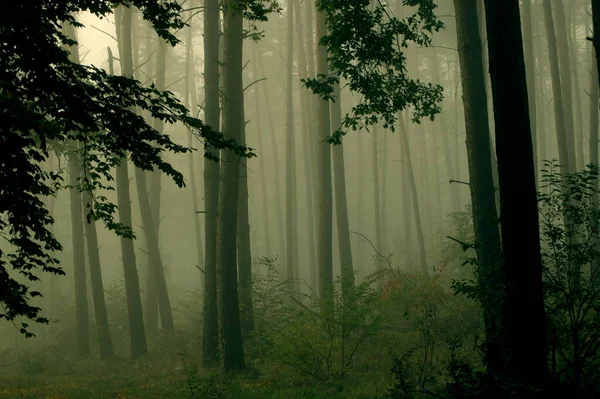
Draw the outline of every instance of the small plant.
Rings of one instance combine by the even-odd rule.
[[[598,167],[590,165],[583,171],[565,176],[561,175],[556,161],[547,162],[542,177],[542,191],[539,196],[542,237],[542,253],[546,311],[549,324],[549,338],[551,361],[551,370],[556,379],[571,384],[577,392],[587,379],[596,375],[598,360],[597,351],[600,347],[600,212],[598,208]]]

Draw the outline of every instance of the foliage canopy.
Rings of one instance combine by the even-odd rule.
[[[44,197],[56,195],[62,180],[60,174],[43,168],[51,148],[60,152],[79,150],[84,177],[80,180],[79,189],[92,193],[92,202],[89,206],[88,220],[101,220],[119,235],[132,236],[130,227],[121,225],[112,218],[116,207],[104,196],[94,194],[100,189],[113,189],[111,170],[129,155],[134,165],[145,170],[157,168],[169,176],[180,186],[184,185],[184,177],[160,156],[165,152],[186,152],[192,150],[174,142],[171,137],[152,128],[136,110],[147,111],[152,117],[170,123],[183,123],[206,145],[205,157],[216,158],[211,149],[231,148],[240,155],[252,156],[248,149],[223,138],[220,134],[190,115],[173,93],[148,87],[131,78],[111,75],[97,67],[78,64],[70,61],[68,47],[77,45],[76,41],[63,33],[61,28],[67,24],[80,27],[75,17],[77,13],[88,11],[101,18],[111,14],[115,6],[137,7],[160,36],[173,46],[179,41],[170,31],[182,28],[184,23],[180,16],[181,7],[176,1],[140,0],[107,1],[85,0],[61,1],[40,0],[34,1],[7,2],[0,17],[0,229],[7,244],[0,249],[0,317],[11,321],[21,316],[39,322],[49,322],[29,300],[42,294],[32,289],[22,280],[39,281],[38,271],[65,274],[51,251],[61,250],[61,245],[48,228],[54,221],[43,201]],[[27,324],[22,322],[20,330],[28,336]],[[11,276],[10,267],[23,277]]]

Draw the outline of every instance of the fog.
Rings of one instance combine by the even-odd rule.
[[[0,398],[443,398],[494,397],[499,388],[486,377],[500,375],[525,386],[536,385],[510,366],[516,340],[502,338],[506,372],[497,374],[488,355],[494,348],[493,318],[511,319],[511,298],[537,298],[537,288],[514,293],[509,266],[529,276],[537,270],[524,255],[519,265],[506,252],[512,246],[504,230],[521,203],[524,231],[526,202],[501,191],[521,174],[508,172],[523,165],[522,174],[533,178],[528,168],[530,162],[536,173],[531,189],[522,195],[538,193],[539,310],[545,387],[561,387],[567,397],[597,397],[597,168],[585,166],[598,162],[598,74],[593,46],[591,2],[581,0],[510,1],[520,4],[531,152],[522,164],[519,138],[528,141],[516,112],[510,130],[493,79],[484,1],[438,1],[434,12],[443,29],[429,33],[431,44],[417,44],[417,40],[394,44],[405,57],[405,66],[393,70],[384,60],[377,68],[370,63],[379,48],[354,50],[355,58],[339,74],[340,95],[327,103],[311,91],[305,79],[318,77],[320,12],[308,1],[256,2],[272,8],[263,21],[243,20],[243,42],[234,11],[215,12],[217,2],[182,1],[181,17],[188,26],[170,30],[181,42],[172,47],[159,38],[137,8],[132,8],[132,26],[126,31],[127,8],[100,18],[87,11],[74,15],[83,26],[65,34],[77,39],[80,64],[95,66],[115,75],[132,76],[146,86],[168,91],[210,128],[250,148],[251,156],[240,157],[227,148],[215,152],[220,162],[204,157],[207,138],[179,121],[159,123],[148,108],[136,110],[153,129],[194,150],[188,153],[161,151],[161,158],[184,175],[185,188],[155,167],[153,171],[137,169],[130,150],[129,161],[112,168],[93,198],[104,196],[117,206],[114,219],[123,223],[123,186],[129,193],[135,259],[124,257],[128,240],[99,220],[95,224],[109,339],[98,318],[98,277],[90,257],[89,203],[82,182],[88,172],[68,148],[74,141],[63,139],[65,147],[50,147],[41,167],[64,176],[55,195],[39,196],[55,222],[48,227],[64,248],[53,252],[65,276],[36,271],[40,281],[29,281],[5,265],[10,276],[43,294],[28,299],[50,323],[34,323],[19,313],[12,321],[0,318]],[[453,6],[476,7],[486,103],[464,89],[480,81],[461,73],[460,50],[474,44],[464,37],[470,26]],[[352,79],[369,73],[397,73],[415,84],[442,86],[439,111],[427,111],[427,98],[416,86],[387,87],[388,93],[368,93],[375,81]],[[377,115],[378,122],[359,123],[356,130],[339,124],[361,106],[389,97],[386,111],[396,119],[388,126],[380,108],[369,115]],[[404,22],[418,10],[400,2],[365,2],[357,8],[382,11],[381,23],[397,18]],[[135,334],[132,295],[141,299],[141,330]],[[329,57],[341,56],[352,44],[330,45]],[[126,281],[127,270],[138,271],[136,295]],[[484,252],[497,247],[498,264],[487,263]],[[341,145],[323,142],[341,127]],[[580,313],[567,313],[561,303],[579,305]],[[217,61],[207,55],[217,34]],[[577,264],[577,284],[564,265]],[[565,180],[566,174],[589,173],[582,180]],[[136,139],[157,148],[161,145],[140,134]],[[403,93],[405,104],[396,109],[393,97]],[[482,239],[485,222],[496,240]],[[127,45],[131,46],[132,73],[127,71]],[[4,241],[0,247],[6,256],[16,250]],[[490,276],[499,270],[507,270],[496,282]],[[23,322],[34,337],[27,337],[20,331]],[[547,6],[554,21],[549,31]],[[501,131],[494,125],[504,115]]]

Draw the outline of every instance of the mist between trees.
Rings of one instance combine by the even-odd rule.
[[[5,3],[0,18],[0,230],[0,398],[541,398],[552,397],[594,398],[600,396],[600,267],[598,188],[598,63],[600,8],[599,0],[396,0],[387,2],[360,0],[199,0],[63,1]]]

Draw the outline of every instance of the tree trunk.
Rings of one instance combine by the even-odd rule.
[[[296,176],[295,173],[296,166],[295,155],[293,91],[293,52],[294,48],[293,41],[294,32],[293,25],[293,14],[294,9],[293,0],[288,0],[287,5],[287,31],[286,76],[286,164],[285,172],[286,204],[286,255],[285,259],[286,269],[286,279],[288,287],[288,292],[290,296],[294,296],[294,279],[298,277],[295,273],[297,266],[297,260],[294,256],[294,249],[298,244],[296,227],[295,212],[293,205],[293,201],[297,194],[294,189]]]
[[[399,135],[406,165],[407,171],[408,183],[410,187],[413,208],[413,212],[416,228],[418,247],[419,245],[419,263],[421,271],[425,276],[428,272],[424,237],[421,219],[421,213],[417,190],[408,137],[402,113],[398,113],[399,121]]]
[[[318,127],[317,131],[319,139],[317,150],[319,177],[319,229],[318,252],[319,280],[319,293],[322,314],[329,318],[333,316],[333,288],[332,245],[332,189],[331,166],[331,145],[326,141],[330,136],[330,115],[328,101],[319,98],[317,102],[317,115]],[[316,34],[318,38],[316,50],[316,73],[327,75],[328,69],[327,48],[318,42],[327,32],[325,17],[323,11],[318,11],[316,19]]]
[[[79,180],[82,176],[80,167],[79,150],[77,143],[73,143],[75,153],[69,156],[69,175],[71,215],[72,239],[73,267],[75,302],[75,330],[77,354],[82,357],[86,357],[90,355],[89,336],[89,319],[87,289],[86,271],[83,214],[81,193],[78,188]],[[69,48],[70,54],[70,59],[75,63],[79,63],[80,61],[78,48],[74,46]],[[75,40],[76,40],[76,34],[73,26],[67,23],[65,25],[66,35]]]
[[[523,48],[520,27],[519,0],[485,0],[490,66],[494,112],[501,205],[502,242],[503,248],[506,295],[503,324],[509,374],[517,381],[531,387],[540,386],[546,382],[548,375],[545,346],[546,329],[542,285],[542,270],[540,250],[540,241],[532,143],[529,117]]]
[[[285,216],[282,211],[281,190],[280,186],[281,182],[280,173],[279,150],[276,139],[277,134],[274,126],[273,117],[271,113],[273,108],[271,107],[270,94],[267,90],[263,90],[263,96],[265,100],[267,119],[270,134],[272,151],[275,167],[273,168],[275,173],[275,182],[274,186],[275,196],[275,204],[276,220],[278,229],[279,247],[276,253],[279,254],[285,250],[285,241],[284,243],[285,231],[283,225],[283,221]],[[258,61],[258,65],[263,76],[266,76],[266,74],[262,59],[259,53]]]
[[[342,284],[342,291],[345,302],[351,297],[354,290],[355,283],[349,226],[348,207],[346,195],[346,182],[343,144],[333,146],[333,158],[335,193],[335,203],[340,261]],[[332,132],[340,127],[342,118],[341,112],[341,96],[339,84],[334,85],[334,92],[335,102],[330,103],[331,126]]]
[[[374,216],[375,238],[375,247],[376,251],[374,265],[375,272],[380,272],[382,261],[379,254],[382,250],[382,238],[381,215],[380,183],[379,166],[379,129],[378,125],[373,125],[372,128],[371,146],[372,152],[372,163],[373,185],[373,202]],[[380,277],[377,281],[378,288],[382,288],[383,282]]]
[[[595,51],[592,47],[591,60],[591,71],[590,94],[590,125],[589,154],[590,164],[600,167],[599,158],[599,136],[598,132],[599,128],[599,81],[597,64],[597,60],[594,53]],[[592,208],[597,210],[599,201],[598,194],[599,183],[598,179],[594,179],[592,183],[593,184],[594,194],[592,198]],[[592,274],[596,288],[600,285],[600,271],[598,261],[592,263]],[[600,240],[598,236],[593,237],[594,243],[594,247],[599,251]]]
[[[307,235],[309,271],[309,283],[312,290],[317,290],[317,270],[316,247],[315,239],[316,233],[315,228],[314,195],[314,185],[315,177],[313,173],[314,157],[314,153],[311,149],[311,139],[315,138],[310,134],[313,130],[313,118],[310,116],[313,109],[310,96],[310,91],[305,89],[301,89],[300,98],[301,104],[302,126],[302,141],[304,157],[304,177],[307,214]],[[298,38],[298,60],[301,78],[305,78],[309,77],[306,53],[304,42],[304,28],[302,22],[302,16],[299,2],[295,0],[296,23]]]
[[[535,73],[532,27],[533,23],[531,8],[531,4],[532,0],[523,0],[522,5],[523,14],[522,18],[523,40],[527,83],[530,119],[532,136],[532,140],[534,151],[534,167],[536,175],[536,186],[537,186],[539,166],[537,154],[537,141],[536,96]]]
[[[197,258],[197,266],[203,271],[205,261],[203,247],[198,194],[198,187],[196,173],[196,164],[194,151],[188,154],[188,164],[190,185],[189,190],[191,190],[192,208],[194,223],[194,230]],[[186,34],[186,80],[185,87],[184,104],[190,111],[193,116],[197,116],[199,111],[197,101],[196,82],[195,78],[196,72],[194,61],[194,57],[192,35],[192,19],[190,19]],[[194,143],[191,131],[188,134],[188,146],[192,147]],[[204,286],[203,272],[200,272],[200,287]]]
[[[205,227],[205,259],[203,321],[202,361],[205,367],[215,366],[219,361],[219,339],[217,293],[217,211],[219,184],[219,163],[205,157],[204,164]],[[219,91],[219,67],[220,13],[218,0],[204,0],[204,57],[205,123],[213,129],[218,131],[220,118]]]
[[[75,294],[75,302],[76,326],[75,330],[77,354],[82,357],[86,357],[90,355],[89,334],[89,320],[87,288],[85,251],[84,240],[84,229],[83,214],[81,194],[78,188],[79,180],[81,176],[81,171],[78,164],[80,162],[78,155],[71,155],[69,162],[69,177],[71,209],[72,242],[73,260],[73,270]],[[80,150],[76,147],[75,151]]]
[[[569,136],[573,131],[567,132],[564,115],[563,92],[562,94],[561,76],[559,72],[558,53],[550,0],[544,0],[544,15],[550,65],[554,106],[555,123],[557,138],[561,171],[563,178],[570,172],[575,170],[575,164],[572,150],[573,146],[568,144],[569,140]]]
[[[261,183],[262,209],[264,220],[265,245],[268,258],[269,257],[273,256],[272,243],[271,245],[270,213],[269,204],[270,204],[267,187],[266,168],[264,156],[258,156]],[[261,108],[259,91],[257,86],[255,86],[254,91],[255,96],[254,101],[258,147],[258,151],[262,152],[266,150],[263,138],[263,134],[264,134],[261,122],[260,113]],[[257,47],[255,43],[252,47],[253,49],[253,56],[254,62],[252,62],[253,72],[256,79],[258,79],[258,69],[256,60],[258,59],[258,53],[256,50]]]
[[[237,230],[238,269],[239,287],[239,295],[241,322],[243,336],[246,337],[254,330],[254,319],[252,289],[252,257],[250,235],[249,210],[248,169],[246,158],[240,158],[238,175],[239,181],[238,211]],[[245,122],[242,125],[241,137],[239,143],[246,146]],[[245,121],[243,100],[242,97],[242,121]]]
[[[568,35],[566,25],[566,18],[563,4],[563,0],[554,0],[555,7],[554,20],[556,31],[556,35],[553,39],[556,43],[558,51],[558,56],[557,60],[560,66],[560,77],[562,97],[564,109],[563,108],[564,121],[567,138],[567,146],[569,153],[569,172],[573,173],[582,168],[582,159],[578,159],[578,156],[583,154],[576,154],[575,141],[575,134],[573,108],[572,81],[571,76],[571,64],[568,43]],[[545,0],[545,5],[549,13],[552,14],[551,5],[550,0]]]
[[[479,284],[486,336],[486,344],[485,359],[489,374],[493,378],[500,376],[503,369],[503,361],[501,328],[503,277],[501,268],[502,258],[492,170],[492,156],[490,150],[490,131],[484,79],[485,74],[481,60],[481,42],[479,33],[477,16],[475,10],[476,0],[454,0],[455,8],[458,48],[463,96],[467,154],[470,180],[469,184],[475,237],[475,245],[478,261],[477,275]]]
[[[85,227],[90,273],[90,277],[96,326],[99,348],[100,358],[104,360],[113,357],[113,349],[108,320],[102,276],[96,226],[95,221],[91,220],[87,220]],[[83,195],[85,205],[84,212],[87,213],[92,203],[89,193],[84,192]]]
[[[130,345],[132,358],[135,359],[147,353],[147,348],[142,309],[139,283],[135,252],[132,238],[121,237],[121,246],[128,314],[128,318],[130,333]],[[119,52],[122,65],[123,75],[132,77],[133,73],[131,35],[132,9],[118,7],[115,11],[115,20],[117,24],[117,32],[120,32]],[[129,178],[127,160],[124,156],[116,170],[117,202],[119,213],[119,222],[125,226],[132,227],[130,192],[129,194]],[[108,65],[112,65],[111,60]]]
[[[222,153],[217,219],[217,264],[220,287],[221,321],[224,371],[228,371],[245,368],[244,351],[239,306],[237,272],[237,231],[239,180],[239,158],[232,150],[227,150]],[[223,64],[223,134],[226,138],[241,142],[244,123],[242,71],[243,19],[237,1],[229,0],[224,5]]]

